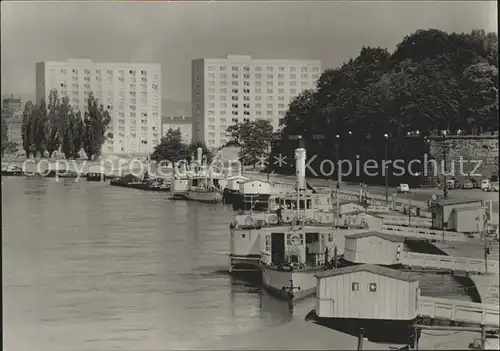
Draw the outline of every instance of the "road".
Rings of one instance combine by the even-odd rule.
[[[495,192],[484,192],[478,189],[457,189],[448,191],[448,199],[455,199],[488,200],[493,200],[493,211],[497,213],[499,212],[499,195]],[[419,188],[411,190],[409,194],[398,194],[398,198],[404,198],[422,202],[426,202],[431,195],[435,194],[439,196],[443,196],[443,191],[436,188]],[[332,182],[331,180],[319,179],[306,179],[311,186],[324,187],[336,187],[336,182]],[[296,179],[295,175],[270,175],[270,181],[290,183],[295,183]],[[367,188],[369,193],[385,196],[385,186],[368,186]],[[359,191],[360,187],[358,184],[341,183],[340,188],[345,190],[354,191]],[[255,172],[245,172],[249,177],[258,179],[267,180],[267,174]],[[396,192],[396,187],[389,187],[387,192],[390,199]]]

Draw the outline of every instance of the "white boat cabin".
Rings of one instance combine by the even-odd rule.
[[[233,192],[237,192],[240,191],[240,184],[249,180],[248,178],[241,176],[232,176],[234,177],[229,177],[225,180],[227,180],[227,184],[226,188],[231,191]]]
[[[263,265],[274,266],[287,265],[297,269],[306,269],[322,266],[331,261],[335,255],[340,255],[344,253],[345,235],[353,233],[357,231],[342,230],[334,228],[330,226],[298,225],[296,226],[284,226],[276,228],[268,228],[260,234],[261,254],[261,261]]]
[[[247,180],[249,181],[244,181],[239,183],[239,190],[241,194],[248,195],[257,195],[255,194],[270,195],[271,193],[271,187],[270,183],[258,180]]]

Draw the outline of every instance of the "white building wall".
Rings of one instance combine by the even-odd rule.
[[[85,59],[72,59],[62,62],[41,62],[36,64],[36,98],[38,104],[43,99],[48,100],[49,94],[52,89],[57,89],[59,97],[67,96],[75,111],[80,111],[83,117],[87,107],[87,94],[92,91],[98,100],[110,113],[112,120],[109,127],[109,132],[113,134],[113,138],[109,138],[103,146],[102,154],[126,154],[130,153],[145,154],[153,151],[154,146],[158,144],[161,136],[161,65],[149,63],[100,63]]]
[[[276,129],[288,108],[289,103],[304,90],[314,89],[321,73],[321,62],[316,60],[284,60],[254,59],[250,56],[228,56],[224,59],[197,59],[192,61],[192,97],[193,135],[197,141],[204,142],[209,148],[216,148],[228,141],[225,131],[230,125],[247,120],[266,119],[270,121]]]

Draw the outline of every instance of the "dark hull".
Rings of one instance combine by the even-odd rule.
[[[50,178],[69,178],[74,179],[79,177],[77,173],[73,172],[61,172],[57,173],[56,171],[50,171],[48,174],[44,175],[45,177]]]
[[[260,211],[264,212],[269,210],[269,203],[268,203],[270,195],[268,194],[254,194],[256,195],[244,194],[239,193],[234,197],[233,204],[233,210],[238,211],[242,210],[245,211],[253,210],[254,211]]]
[[[3,176],[17,176],[15,177],[24,176],[23,171],[2,171],[1,174]]]
[[[86,180],[89,181],[97,182],[104,181],[106,180],[106,176],[101,174],[87,174],[86,176]]]
[[[355,336],[359,336],[360,329],[363,329],[363,336],[373,342],[387,343],[406,344],[413,346],[415,335],[414,325],[417,320],[394,320],[372,319],[340,318],[319,318],[312,310],[308,315],[308,319],[313,321],[320,325],[346,333]]]
[[[232,204],[237,200],[239,195],[239,191],[234,190],[224,189],[223,194],[223,202],[226,204]]]
[[[127,184],[120,183],[115,181],[111,181],[109,185],[116,186],[126,188],[141,190],[146,191],[166,192],[170,192],[170,188],[165,188],[155,187],[148,184],[141,184],[137,183]]]

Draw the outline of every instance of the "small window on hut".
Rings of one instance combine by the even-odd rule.
[[[376,283],[370,283],[369,286],[369,291],[371,292],[375,292],[377,291],[377,287]]]
[[[353,282],[352,285],[352,291],[359,291],[359,283],[357,282]]]

